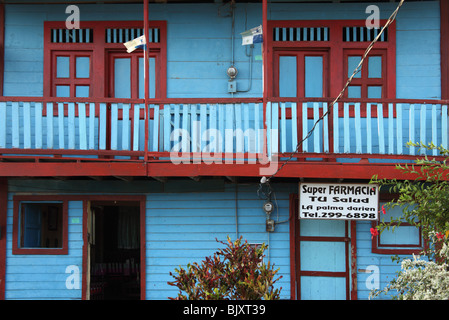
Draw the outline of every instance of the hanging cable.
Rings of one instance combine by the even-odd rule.
[[[397,7],[394,11],[390,16],[374,40],[370,44],[365,51],[360,62],[354,70],[352,74],[348,79],[345,85],[337,97],[333,100],[329,106],[328,110],[316,121],[311,129],[308,133],[297,145],[295,151],[291,153],[290,157],[268,178],[262,177],[259,187],[258,192],[262,189],[261,185],[266,184],[270,189],[269,182],[293,157],[298,151],[300,147],[311,135],[320,121],[322,121],[331,111],[333,107],[339,100],[343,95],[357,73],[359,73],[364,62],[369,53],[375,44],[381,36],[386,28],[391,25],[396,18],[398,12],[400,8],[403,4],[405,0],[401,0]]]

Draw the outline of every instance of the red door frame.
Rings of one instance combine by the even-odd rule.
[[[301,298],[301,282],[300,277],[303,275],[308,275],[308,272],[300,272],[300,254],[299,245],[301,240],[320,241],[322,237],[300,237],[300,222],[298,217],[299,207],[299,201],[298,194],[290,194],[289,200],[290,228],[289,232],[290,234],[290,299],[295,300]],[[357,280],[356,259],[357,255],[356,238],[356,221],[347,221],[345,228],[345,237],[326,237],[326,241],[345,241],[345,256],[346,266],[344,272],[313,272],[314,275],[329,276],[336,274],[346,277],[346,296],[347,300],[357,300]],[[349,238],[349,229],[351,235]]]
[[[82,197],[83,203],[83,261],[82,296],[82,300],[86,300],[87,278],[87,271],[88,237],[87,228],[88,202],[97,201],[103,201],[112,202],[116,201],[131,202],[140,202],[140,300],[146,300],[146,261],[145,238],[145,234],[146,228],[145,224],[146,206],[146,197],[144,196],[109,195],[90,195]]]

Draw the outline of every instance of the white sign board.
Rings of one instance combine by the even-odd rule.
[[[299,186],[299,219],[328,219],[351,220],[378,220],[378,185],[372,184],[363,184],[313,183],[301,183]]]

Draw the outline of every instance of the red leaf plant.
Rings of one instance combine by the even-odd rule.
[[[279,276],[275,279],[279,269],[274,270],[274,264],[269,263],[263,263],[264,251],[268,247],[264,244],[256,248],[247,243],[242,241],[242,237],[234,241],[228,237],[226,242],[220,241],[216,239],[216,241],[225,245],[226,247],[219,249],[211,256],[206,257],[200,264],[196,262],[187,264],[186,269],[182,268],[175,268],[175,275],[170,271],[170,276],[174,277],[174,281],[168,282],[169,285],[177,287],[179,290],[177,297],[171,297],[168,299],[177,300],[277,300],[280,298],[280,292],[282,288],[275,288],[274,285],[283,276]]]

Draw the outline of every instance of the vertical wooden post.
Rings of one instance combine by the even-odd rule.
[[[5,288],[6,256],[6,233],[7,211],[7,202],[8,186],[8,182],[7,178],[0,177],[0,300],[5,300]]]
[[[149,132],[148,133],[149,127],[149,115],[150,117],[149,110],[148,102],[149,96],[149,47],[148,43],[149,35],[149,7],[148,0],[144,0],[144,33],[145,37],[144,58],[144,65],[145,71],[144,69],[145,85],[145,116],[145,144],[144,149],[145,153],[144,157],[144,161],[147,161]]]
[[[357,300],[357,260],[356,227],[356,221],[352,220],[351,222],[350,220],[350,235],[351,243],[350,241],[351,251],[350,249],[351,254],[350,259],[351,263],[350,267],[351,273],[351,286],[350,299],[353,300]]]
[[[447,18],[449,14],[449,0],[440,0],[440,38],[441,70],[441,100],[449,99],[449,44],[447,40],[449,36],[449,21]]]
[[[266,114],[269,88],[268,87],[268,61],[269,57],[268,52],[268,33],[267,10],[267,0],[262,0],[262,7],[263,22],[262,26],[263,34],[262,54],[263,64],[263,121],[263,155],[264,157],[268,155],[267,132]]]

